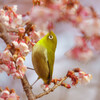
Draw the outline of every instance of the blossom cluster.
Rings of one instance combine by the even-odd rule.
[[[79,60],[80,61],[87,61],[91,60],[92,57],[93,59],[93,54],[92,50],[88,47],[86,38],[78,36],[75,38],[75,43],[76,43],[75,47],[70,50],[64,54],[68,56],[67,57]]]
[[[69,83],[63,81],[60,85],[68,89],[72,88],[71,87],[71,86],[75,86],[79,83],[82,84],[86,84],[90,83],[91,79],[92,79],[92,75],[90,74],[88,74],[83,71],[79,68],[76,68],[72,70],[69,70],[66,76],[66,81],[68,77],[69,78],[71,79],[71,84],[67,84]],[[63,80],[65,77],[63,78],[58,79],[54,79],[50,82],[52,83],[56,84],[55,85],[59,82]],[[48,89],[48,87],[46,88],[45,86],[45,89]]]
[[[17,9],[17,5],[15,5],[11,7],[6,7],[5,5],[4,9],[0,9],[0,22],[2,22],[6,27],[11,28],[17,28],[18,26],[22,24],[22,16],[23,15],[19,14],[16,13]]]
[[[93,9],[85,7],[84,7],[76,0],[33,0],[34,5],[29,15],[24,15],[18,14],[16,13],[17,9],[17,6],[15,5],[11,7],[6,6],[2,9],[0,11],[0,24],[2,23],[5,27],[6,33],[4,34],[6,38],[10,38],[11,40],[11,44],[10,42],[2,53],[0,53],[0,72],[1,72],[5,71],[8,75],[12,75],[15,78],[23,78],[24,75],[27,69],[27,68],[24,64],[25,58],[27,54],[31,51],[33,45],[42,37],[47,34],[47,31],[53,29],[56,22],[64,21],[68,21],[72,23],[74,25],[79,28],[82,33],[82,36],[76,38],[76,44],[74,48],[66,54],[70,57],[79,60],[89,60],[93,57],[93,53],[92,49],[90,49],[88,45],[87,38],[91,43],[95,50],[100,50],[100,46],[99,48],[100,42],[99,32],[100,25],[100,21],[97,17],[89,18],[96,15],[94,14],[93,16]],[[72,85],[76,85],[79,81],[82,83],[89,83],[92,78],[92,74],[87,74],[79,69],[75,69],[72,71],[68,71],[66,77],[70,78],[72,81]],[[19,98],[16,94],[14,90],[10,90],[7,88],[4,90],[0,91],[0,100],[19,100]],[[71,85],[62,82],[61,85],[67,88],[71,88]],[[56,79],[52,80],[52,83],[56,84],[57,82],[63,80],[61,79],[54,80]],[[25,23],[24,21],[26,17],[32,21]],[[89,26],[89,32],[88,30],[87,26],[88,28]],[[78,76],[75,74],[78,73]],[[10,37],[6,37],[6,35],[8,36]]]
[[[90,18],[82,20],[82,21],[78,26],[78,27],[81,32],[81,36],[76,37],[75,41],[76,45],[69,51],[66,53],[67,56],[71,58],[77,59],[83,61],[87,61],[91,60],[94,56],[94,53],[98,52],[96,53],[100,52],[100,31],[99,33],[100,25],[100,20],[97,16],[96,18],[92,17],[94,18]],[[84,42],[83,40],[84,38]]]
[[[7,89],[6,87],[3,91],[1,88],[0,93],[0,100],[19,100],[19,96],[15,93],[14,89],[9,90],[8,86]]]
[[[30,16],[31,21],[35,24],[41,29],[45,29],[45,30],[49,29],[49,30],[53,28],[53,24],[55,24],[57,22],[65,20],[63,21],[67,20],[65,21],[74,20],[75,22],[76,18],[76,15],[75,15],[77,11],[80,6],[79,2],[76,0],[71,1],[69,0],[65,1],[67,0],[56,0],[58,1],[54,0],[55,1],[48,0],[50,1],[45,0],[44,2],[39,0],[34,0],[33,0],[34,6],[32,9]],[[35,2],[37,1],[37,3]]]
[[[17,54],[16,50],[14,55],[12,55],[12,54],[8,49],[6,50],[4,50],[3,53],[0,53],[0,72],[5,71],[9,76],[11,74],[15,79],[15,77],[19,78],[23,78],[23,77],[25,73],[27,68],[24,64],[24,59],[25,61],[24,56],[21,56],[17,55]]]
[[[34,7],[32,9],[30,16],[31,21],[38,27],[41,29],[50,29],[54,28],[54,26],[56,22],[65,21],[72,23],[75,27],[79,29],[80,31],[81,36],[80,37],[76,37],[77,40],[75,41],[76,45],[70,50],[65,54],[69,57],[82,61],[87,61],[91,60],[94,56],[94,50],[96,51],[100,51],[99,44],[100,46],[100,31],[99,33],[100,25],[100,19],[97,15],[95,11],[92,7],[84,7],[83,4],[82,6],[78,0],[53,0],[55,1],[49,0],[50,1],[46,0],[45,1],[39,0],[33,0]],[[86,45],[81,45],[80,47],[79,43],[83,43],[81,42],[85,42]],[[83,40],[84,37],[84,41]]]
[[[70,77],[72,81],[72,85],[76,85],[78,83],[85,84],[90,83],[91,78],[92,80],[92,75],[90,74],[88,74],[83,71],[79,68],[76,68],[71,71],[68,71],[67,76],[69,79]],[[76,75],[76,73],[77,73],[77,74]]]
[[[15,5],[11,7],[5,6],[4,7],[4,8],[0,10],[0,24],[1,22],[4,26],[6,31],[7,32],[3,34],[8,40],[8,37],[11,42],[10,41],[10,45],[7,45],[6,49],[2,52],[4,53],[0,53],[0,72],[5,71],[8,75],[12,75],[15,79],[15,77],[19,78],[23,78],[24,75],[27,69],[27,68],[24,64],[25,58],[27,54],[31,51],[32,47],[34,44],[36,42],[47,33],[47,32],[39,30],[35,30],[35,25],[29,24],[24,22],[25,16],[21,15],[16,13],[17,9],[17,5]],[[26,24],[23,24],[24,23]]]

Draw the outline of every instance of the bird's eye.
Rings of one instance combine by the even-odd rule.
[[[49,39],[53,39],[53,36],[51,35],[50,34]]]

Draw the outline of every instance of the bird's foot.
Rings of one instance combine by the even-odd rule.
[[[47,84],[43,84],[42,83],[41,88],[45,91],[49,90],[49,85]]]

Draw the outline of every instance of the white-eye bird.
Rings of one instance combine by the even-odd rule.
[[[33,46],[32,53],[32,61],[34,68],[34,69],[36,72],[39,78],[41,78],[44,82],[44,84],[50,84],[50,83],[52,79],[53,69],[55,57],[55,52],[57,43],[57,39],[55,33],[54,35],[53,31],[51,31],[46,35]]]

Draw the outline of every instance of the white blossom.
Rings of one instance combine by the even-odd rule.
[[[22,57],[18,57],[16,61],[16,66],[23,66],[24,64],[24,59]]]
[[[12,55],[10,51],[9,50],[5,50],[3,53],[2,58],[4,61],[10,61],[10,60],[12,57]]]
[[[0,69],[8,73],[9,73],[10,68],[8,68],[8,66],[4,64],[0,64]]]
[[[17,10],[18,5],[17,7],[17,5],[13,5],[13,8],[12,8],[15,13]]]
[[[5,90],[0,93],[0,97],[8,97],[10,93],[8,92],[10,91]]]
[[[28,45],[26,43],[20,42],[19,45],[20,52],[23,54],[27,54],[29,52]]]

